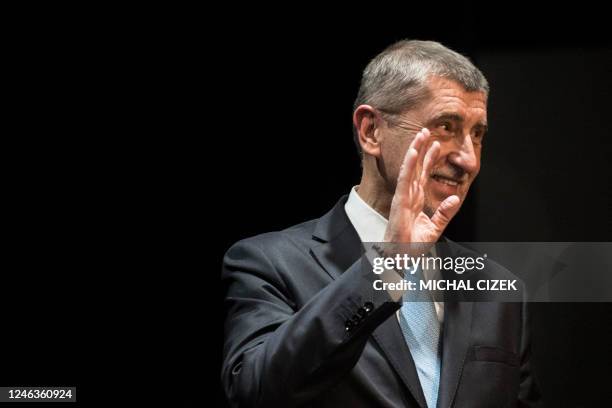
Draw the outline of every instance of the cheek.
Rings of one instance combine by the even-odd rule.
[[[382,153],[383,163],[385,167],[385,172],[389,178],[396,180],[399,174],[399,170],[404,160],[405,155],[409,145],[408,143],[402,143],[398,141],[393,141],[395,142],[385,144],[382,148]]]
[[[449,154],[453,151],[452,146],[448,143],[444,143],[439,140],[437,140],[440,144],[440,151],[437,159],[432,168],[437,169],[443,168],[448,165],[449,158]]]
[[[478,173],[479,173],[481,165],[481,147],[478,147],[475,151],[476,158],[477,162],[477,168],[474,174],[475,177]]]
[[[476,165],[474,170],[470,175],[470,180],[474,180],[479,173],[480,172],[481,164],[481,157],[480,148],[476,148],[475,151]]]

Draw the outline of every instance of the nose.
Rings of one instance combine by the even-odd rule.
[[[480,163],[479,155],[477,153],[471,138],[469,134],[461,138],[456,139],[455,147],[452,152],[448,156],[448,160],[453,164],[461,168],[466,172],[470,174],[474,174],[478,172]]]

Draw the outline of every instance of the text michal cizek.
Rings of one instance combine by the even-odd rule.
[[[478,280],[474,282],[469,280],[428,280],[430,281],[420,280],[418,282],[402,280],[398,282],[383,282],[383,280],[375,280],[373,284],[374,290],[391,290],[414,291],[517,291],[517,280],[506,280],[488,279]]]

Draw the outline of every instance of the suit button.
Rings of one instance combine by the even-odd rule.
[[[353,315],[352,318],[352,322],[356,325],[357,325],[361,322],[361,318],[357,315]]]
[[[354,326],[354,324],[350,319],[345,321],[345,327],[346,331],[351,331]]]
[[[367,312],[364,307],[360,307],[358,310],[358,312],[359,316],[363,318],[367,313]]]
[[[374,306],[372,302],[365,302],[364,306],[363,306],[366,312],[367,313],[368,313],[373,310]]]

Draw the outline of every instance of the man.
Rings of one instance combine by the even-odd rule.
[[[236,243],[225,256],[222,278],[226,288],[226,320],[222,380],[230,403],[235,406],[449,407],[534,406],[539,394],[529,368],[529,343],[524,305],[520,303],[434,302],[402,302],[403,292],[374,290],[374,275],[362,267],[364,243],[434,243],[440,241],[444,230],[459,208],[480,168],[481,147],[487,127],[488,83],[480,71],[465,57],[432,41],[399,41],[374,58],[365,69],[353,115],[356,142],[362,156],[362,181],[325,216],[282,231],[262,235]]]

